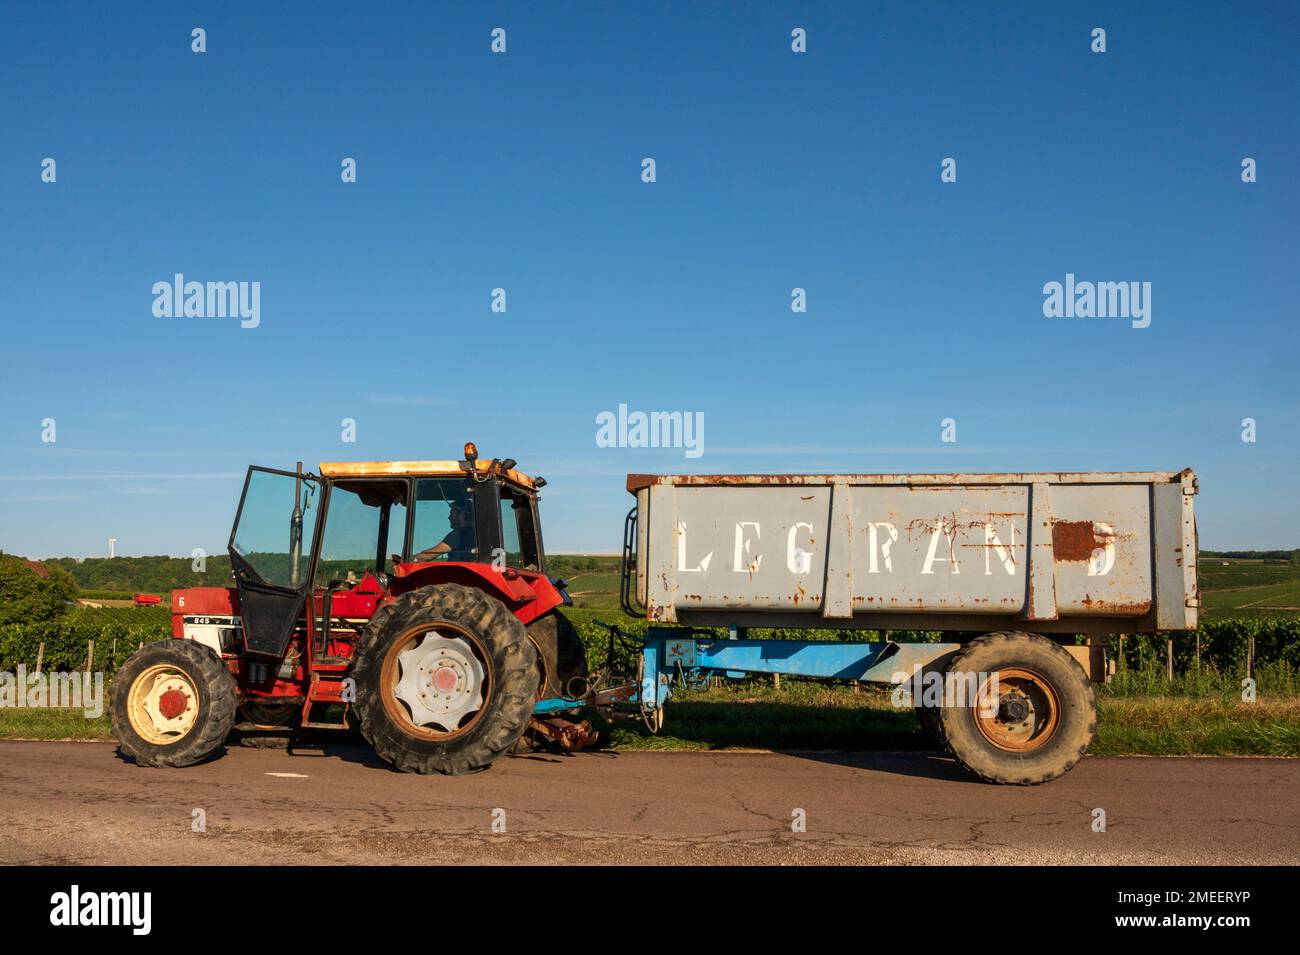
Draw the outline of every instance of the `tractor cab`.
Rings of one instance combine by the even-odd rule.
[[[497,574],[545,574],[546,566],[537,507],[537,488],[545,483],[514,470],[514,460],[482,462],[470,444],[462,461],[322,462],[319,474],[250,467],[229,544],[248,653],[279,659],[286,654],[309,598],[313,609],[305,628],[315,631],[320,657],[339,656],[323,637],[332,618],[338,618],[336,639],[356,631],[347,622],[370,618],[380,597],[405,591],[405,580],[433,565],[486,565]]]

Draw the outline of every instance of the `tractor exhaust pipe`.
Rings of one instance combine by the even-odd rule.
[[[290,574],[291,588],[296,590],[300,586],[299,573],[299,567],[301,559],[303,524],[303,512],[301,504],[302,462],[298,461],[296,465],[295,490],[295,504],[291,519],[290,538]]]
[[[564,695],[566,699],[571,699],[576,700],[583,699],[588,696],[591,690],[591,686],[590,682],[586,677],[580,676],[574,676],[567,681],[564,688]]]

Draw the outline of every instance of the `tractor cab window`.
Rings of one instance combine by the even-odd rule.
[[[387,480],[356,480],[334,483],[331,488],[316,577],[318,587],[333,581],[359,580],[367,571],[391,570],[390,551],[401,551],[404,541],[406,518],[406,482]]]
[[[532,507],[531,496],[502,483],[500,507],[502,534],[501,545],[505,552],[506,565],[527,570],[539,570],[540,566]]]
[[[476,531],[473,504],[466,478],[425,478],[416,480],[411,560],[420,562],[437,560],[464,561],[478,561]]]
[[[293,474],[253,468],[249,472],[230,544],[231,549],[264,584],[296,590],[305,583],[309,568],[320,498],[318,481]]]

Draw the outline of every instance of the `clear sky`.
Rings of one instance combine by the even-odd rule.
[[[548,550],[612,552],[620,544],[627,472],[1198,470],[1201,545],[1211,548],[1300,547],[1300,265],[1299,7],[1296,3],[917,4],[7,3],[0,14],[0,549],[32,556],[122,554],[222,552],[247,463],[457,457],[464,440],[549,478],[542,505]],[[260,325],[243,329],[234,318],[156,318],[152,286],[178,273],[195,280],[260,282]],[[598,447],[596,416],[619,407],[704,413],[704,452]],[[1151,282],[1151,323],[1043,316],[1044,283],[1083,280]],[[207,29],[207,53],[191,52],[192,28]],[[343,157],[357,160],[357,182],[340,181]],[[490,51],[492,28],[506,29],[506,53]],[[807,30],[807,53],[791,52],[793,28]],[[1242,158],[1257,160],[1257,182],[1242,183]],[[957,160],[957,182],[940,182],[944,158]],[[507,312],[491,311],[492,288],[506,289]],[[1093,27],[1106,29],[1106,53],[1091,52]],[[806,288],[807,312],[791,312],[794,287]],[[942,419],[955,418],[957,442],[941,442]],[[342,442],[342,419],[356,419],[356,442]],[[1241,441],[1245,417],[1256,419],[1257,442]],[[56,182],[41,181],[44,158],[56,159]],[[655,159],[656,182],[642,182],[643,158]]]

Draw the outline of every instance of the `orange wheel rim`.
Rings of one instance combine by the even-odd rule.
[[[385,654],[380,672],[380,694],[385,710],[403,732],[413,737],[430,741],[445,742],[465,734],[481,720],[488,707],[493,689],[492,667],[490,658],[477,638],[466,629],[447,622],[415,626],[393,642]],[[439,709],[439,700],[452,701],[457,694],[471,696],[463,715],[457,715],[454,702],[444,703],[445,709]],[[427,642],[431,636],[437,644],[461,644],[463,650],[450,646],[440,651]],[[422,656],[410,652],[426,645],[431,646],[430,652]],[[407,673],[407,667],[414,667],[418,673]]]
[[[1060,723],[1060,703],[1058,694],[1048,680],[1036,672],[1021,668],[999,670],[981,684],[975,705],[976,724],[982,736],[996,747],[1010,752],[1027,753],[1043,747],[1054,737]]]

